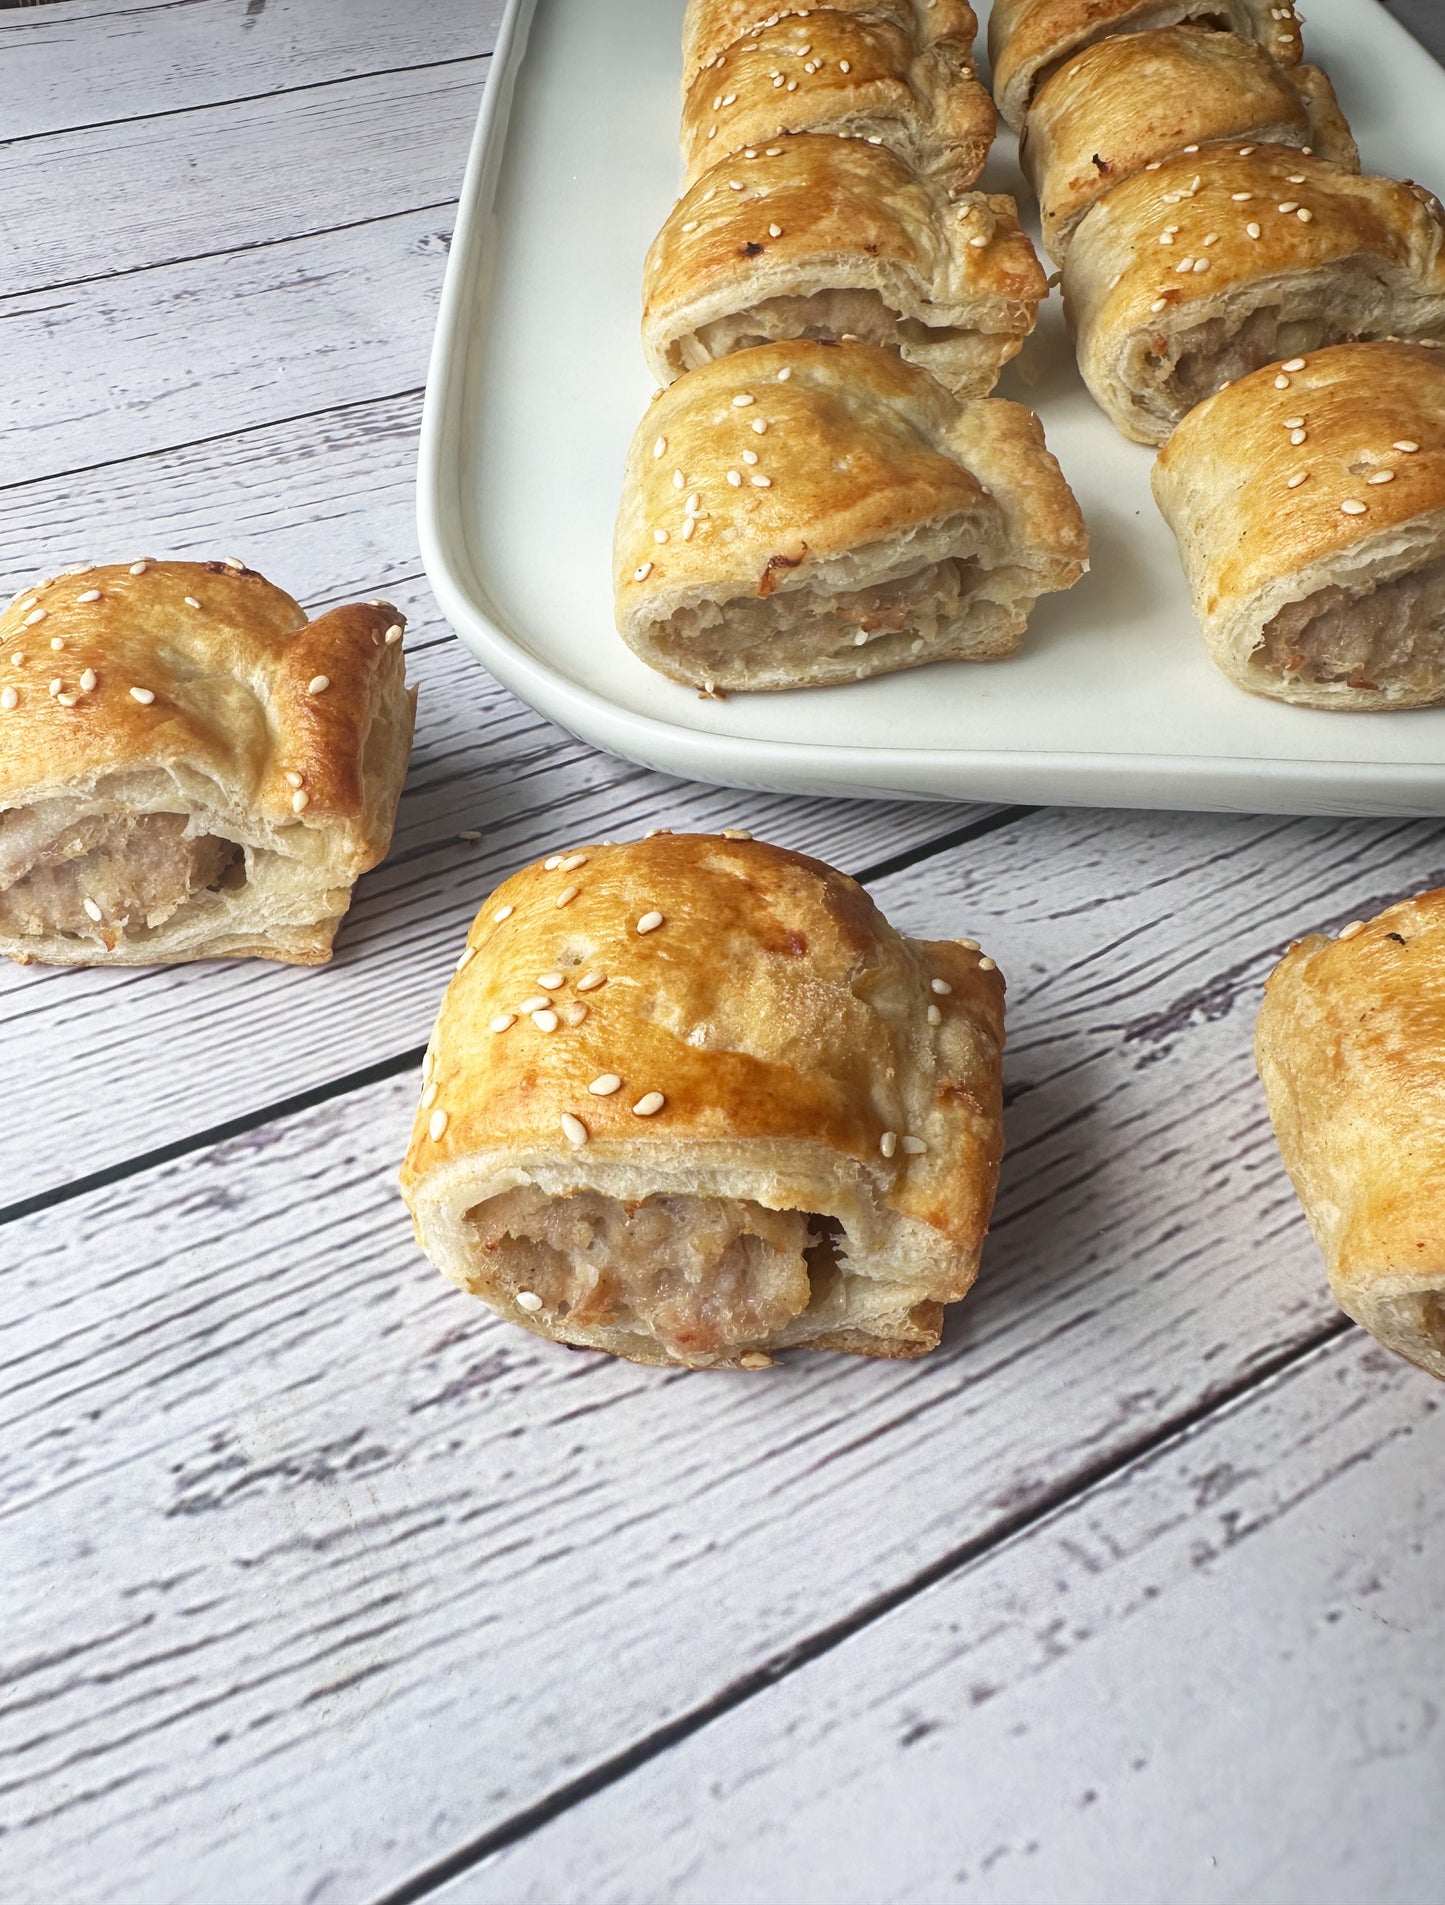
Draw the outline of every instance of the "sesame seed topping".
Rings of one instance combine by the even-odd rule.
[[[309,794],[303,790],[299,790],[292,795],[291,806],[294,813],[299,814],[303,812],[309,804]]]
[[[679,469],[674,471],[672,480],[674,489],[680,490],[685,487],[685,477],[683,471]]]
[[[87,896],[83,901],[83,908],[87,916],[95,923],[100,923],[103,918],[102,910],[95,900]]]
[[[588,863],[588,855],[584,853],[576,853],[567,856],[560,861],[559,870],[566,872],[574,871]]]
[[[1243,191],[1230,194],[1232,202],[1246,202],[1251,200],[1254,195],[1250,192]]]
[[[561,1128],[569,1143],[576,1147],[581,1147],[587,1143],[589,1135],[586,1125],[578,1118],[570,1113],[563,1113],[561,1119]]]
[[[565,976],[559,971],[551,971],[538,976],[536,980],[538,987],[545,991],[557,990],[565,985]]]
[[[579,1002],[575,1002],[563,1007],[561,1014],[564,1023],[570,1027],[575,1028],[583,1023],[588,1015],[589,1009],[587,1005]]]
[[[972,248],[985,248],[989,242],[986,236],[979,234],[968,237],[967,245]]]
[[[742,477],[740,471],[731,468],[727,473],[727,480],[730,485],[734,487],[740,487],[742,483]]]
[[[1288,478],[1286,488],[1294,489],[1300,486],[1307,480],[1308,472],[1304,471],[1296,471]]]
[[[951,995],[953,989],[950,983],[940,978],[935,977],[930,982],[930,989],[936,994],[942,996]]]
[[[582,976],[577,982],[576,987],[577,992],[589,992],[598,988],[606,983],[606,974],[590,972]]]
[[[1245,157],[1250,156],[1256,148],[1252,145],[1238,148],[1238,156]]]
[[[1314,215],[1312,211],[1304,206],[1297,209],[1296,215],[1299,221],[1305,223],[1313,222]]]
[[[516,1299],[518,1306],[529,1313],[535,1313],[541,1310],[543,1306],[541,1297],[530,1291],[518,1292]]]
[[[329,677],[319,674],[311,679],[308,684],[307,693],[313,696],[324,693],[331,685]]]
[[[750,1370],[754,1370],[773,1367],[773,1359],[763,1351],[747,1351],[738,1358],[739,1367]],[[844,66],[847,62],[840,62],[840,67]]]
[[[936,1004],[930,1004],[927,1009],[927,1020],[930,1025],[938,1026],[942,1021],[942,1011]]]
[[[446,1131],[449,1119],[446,1109],[439,1108],[432,1111],[428,1124],[428,1132],[432,1141],[439,1141]]]
[[[654,458],[660,458],[665,452],[667,445],[667,441],[665,437],[659,436],[656,440],[653,447],[653,452]]]
[[[145,687],[132,686],[129,690],[131,698],[143,705],[149,705],[155,701],[155,692]]]
[[[551,999],[544,994],[531,995],[522,1001],[518,1009],[521,1014],[530,1014],[536,1011],[545,1010],[551,1005]]]
[[[1291,444],[1297,447],[1305,443],[1307,439],[1307,431],[1302,428],[1295,428],[1290,433]]]
[[[1210,247],[1218,242],[1218,235],[1215,231],[1207,234],[1202,242],[1205,247]]]
[[[569,885],[563,889],[556,899],[555,905],[559,909],[568,905],[575,899],[580,891],[579,887],[575,885]]]
[[[512,916],[515,910],[514,905],[508,904],[496,910],[493,915],[494,922],[499,924],[504,922]]]
[[[1191,255],[1179,260],[1174,267],[1175,271],[1180,274],[1193,271],[1194,259]]]
[[[690,517],[697,515],[701,507],[700,493],[693,492],[686,499],[684,505],[685,514]]]
[[[1303,370],[1306,366],[1306,360],[1298,356],[1287,361],[1282,365],[1282,369],[1291,373]]]
[[[1396,440],[1391,447],[1403,453],[1417,453],[1420,447],[1419,443],[1413,440]]]
[[[69,708],[76,705],[78,697],[75,693],[62,692],[57,694],[55,698],[58,705]]]
[[[783,235],[781,226],[775,223],[771,223],[768,229],[770,238],[777,239]]]
[[[1186,154],[1193,154],[1198,152],[1199,148],[1198,144],[1190,144],[1181,148],[1182,152]]]
[[[438,1084],[433,1080],[425,1085],[420,1102],[421,1109],[428,1110],[435,1103],[439,1089]]]
[[[723,828],[721,832],[721,837],[732,840],[750,841],[754,837],[750,830],[737,828]]]
[[[1395,471],[1387,468],[1375,471],[1367,479],[1368,485],[1378,485],[1388,483],[1395,479]]]
[[[732,400],[733,406],[741,408],[751,406],[756,401],[753,395],[746,393],[735,394]]]
[[[1288,377],[1282,373],[1277,375],[1274,380],[1274,386],[1278,389],[1286,389],[1290,387],[1290,381]]]
[[[1343,500],[1340,505],[1341,512],[1352,516],[1360,515],[1367,512],[1367,504],[1363,501],[1351,498]]]
[[[1341,941],[1351,939],[1364,930],[1365,922],[1356,920],[1343,927],[1337,936]]]
[[[633,1114],[642,1117],[651,1117],[664,1107],[666,1100],[660,1091],[651,1091],[639,1099],[632,1107]]]
[[[890,1159],[894,1156],[897,1144],[897,1134],[890,1130],[882,1132],[879,1142],[880,1153],[886,1159]]]
[[[1166,302],[1165,298],[1160,297],[1151,302],[1150,309],[1152,313],[1157,313],[1161,311],[1165,308]]]
[[[64,638],[59,637],[51,638],[50,645],[52,651],[63,651],[66,645]]]
[[[139,560],[129,566],[129,573],[134,576],[139,576],[147,572],[148,564],[146,560]]]
[[[978,963],[978,970],[983,971],[991,971],[996,970],[996,962],[986,956],[981,958]]]
[[[25,653],[21,651],[16,651],[11,657],[12,666],[24,666],[26,659]]]
[[[900,1145],[903,1152],[908,1155],[921,1155],[926,1153],[928,1148],[926,1143],[916,1136],[906,1135],[900,1139]]]
[[[963,949],[978,951],[980,942],[978,940],[971,938],[962,938],[957,942]]]
[[[18,704],[19,696],[14,686],[7,686],[0,693],[0,709],[11,712]]]
[[[645,561],[634,570],[634,581],[644,581],[651,573],[654,565],[651,561]]]
[[[744,184],[740,181],[729,181],[730,188],[736,191],[740,192],[744,190]]]
[[[50,681],[48,691],[52,697],[57,696],[61,693],[63,686],[63,681],[59,678],[55,678]]]
[[[35,608],[24,619],[24,626],[33,626],[46,619],[47,611],[42,608]]]
[[[97,678],[93,669],[88,668],[81,673],[79,685],[82,691],[87,692],[93,691],[97,684]]]
[[[401,625],[395,623],[385,631],[385,644],[392,647],[403,639],[403,629]]]
[[[682,232],[687,233],[691,233],[697,229],[699,221],[694,219],[682,223],[681,228]]]
[[[1254,240],[1258,240],[1261,236],[1261,228],[1259,224],[1250,221],[1246,226],[1247,235]]]
[[[654,542],[660,545],[668,542],[669,538],[669,532],[663,528],[658,528],[653,531]]]
[[[1160,235],[1158,241],[1159,245],[1172,246],[1174,242],[1174,233],[1169,230],[1165,230]]]
[[[511,1013],[500,1013],[491,1019],[489,1026],[490,1031],[494,1034],[500,1034],[508,1030],[516,1021],[516,1015]]]
[[[614,1094],[621,1088],[622,1080],[617,1074],[602,1074],[588,1085],[589,1094],[599,1097],[606,1097]]]
[[[465,969],[475,957],[475,949],[469,945],[463,949],[456,962],[455,969],[458,973]]]
[[[645,913],[637,922],[636,930],[639,934],[646,935],[658,929],[664,922],[664,917],[662,913],[656,910]]]
[[[697,525],[697,517],[689,516],[685,519],[682,531],[682,539],[689,542],[695,533]]]
[[[772,479],[766,475],[758,474],[754,474],[751,479],[752,486],[763,489],[772,488]]]
[[[1300,415],[1285,419],[1284,418],[1282,427],[1289,429],[1299,428],[1303,426],[1305,421],[1304,416]]]
[[[1195,260],[1192,268],[1194,273],[1201,273],[1209,269],[1210,261],[1206,258],[1200,257]]]
[[[778,371],[777,376],[777,381],[781,382],[785,382],[789,380],[792,374],[791,367],[785,366]]]
[[[759,460],[759,453],[751,449],[745,449],[742,453],[742,460],[749,465],[756,465]]]
[[[75,599],[78,604],[88,604],[101,600],[101,591],[97,589],[90,589],[79,594]]]
[[[555,1032],[558,1026],[559,1022],[556,1012],[542,1007],[530,1013],[531,1020],[536,1029],[547,1034]]]

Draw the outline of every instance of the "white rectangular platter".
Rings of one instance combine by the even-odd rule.
[[[677,191],[681,0],[513,0],[503,28],[465,182],[428,384],[419,485],[421,547],[441,606],[461,637],[500,680],[563,727],[605,750],[681,776],[797,792],[1252,811],[1432,815],[1445,811],[1445,710],[1384,714],[1328,713],[1279,706],[1231,687],[1205,658],[1171,538],[1149,495],[1151,451],[1122,441],[1089,399],[1075,369],[1056,294],[997,392],[1032,405],[1083,506],[1092,537],[1092,571],[1074,591],[1041,602],[1019,655],[1001,663],[937,665],[838,689],[705,700],[643,667],[614,633],[609,542],[627,444],[653,393],[638,341],[643,256]],[[1369,170],[1417,179],[1445,193],[1445,72],[1372,0],[1312,0],[1306,53],[1331,74]],[[1010,135],[1001,133],[982,184],[1029,202]]]

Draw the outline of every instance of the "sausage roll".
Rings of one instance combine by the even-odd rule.
[[[988,40],[995,100],[1000,114],[1015,131],[1022,131],[1035,90],[1070,57],[1104,38],[1184,23],[1229,32],[1262,45],[1279,65],[1296,65],[1302,57],[1300,18],[1292,4],[1276,4],[1271,0],[994,0],[989,19]]]
[[[643,349],[659,383],[740,348],[782,338],[857,339],[895,350],[961,396],[985,395],[1032,328],[1048,286],[1010,198],[972,193],[951,202],[939,183],[917,175],[890,150],[853,139],[799,134],[713,168],[679,201],[649,252],[644,277]]]
[[[952,191],[964,191],[979,178],[996,127],[993,104],[957,41],[922,44],[915,34],[885,19],[821,9],[802,15],[783,15],[729,47],[695,77],[683,100],[682,141],[686,182],[689,186],[728,154],[761,148],[785,133],[814,132],[868,139],[895,150],[914,171],[936,176]]]
[[[1237,148],[1231,144],[1176,157],[1115,187],[1096,202],[1073,233],[1062,282],[1083,376],[1096,400],[1126,437],[1162,444],[1184,413],[1223,384],[1276,360],[1338,342],[1375,338],[1445,341],[1445,218],[1436,199],[1417,186],[1359,174],[1280,145]]]
[[[1189,412],[1156,459],[1154,494],[1177,539],[1194,602],[1212,657],[1232,680],[1258,693],[1325,709],[1405,709],[1445,703],[1445,354],[1425,347],[1383,342],[1334,346],[1251,374]]]
[[[134,965],[249,955],[306,965],[326,962],[354,882],[387,851],[410,747],[415,706],[404,682],[400,614],[385,602],[336,608],[310,622],[290,596],[238,563],[140,562],[77,569],[21,593],[0,618],[0,952],[20,961],[68,965]]]
[[[1073,585],[1086,567],[1087,541],[1078,505],[1045,444],[1039,420],[1021,406],[989,398],[959,402],[926,373],[871,345],[788,342],[742,351],[689,372],[657,399],[632,442],[616,534],[615,569],[618,629],[643,661],[676,679],[706,689],[774,689],[845,682],[943,659],[990,660],[1014,652],[1036,597]]]
[[[424,1091],[401,1181],[421,1246],[446,1275],[534,1333],[650,1364],[757,1367],[794,1345],[892,1357],[919,1355],[938,1344],[943,1304],[962,1298],[974,1281],[1000,1167],[1003,979],[974,942],[903,940],[855,882],[813,860],[739,836],[663,836],[556,855],[511,877],[482,907],[443,1002],[424,1065]]]
[[[1343,1310],[1392,1350],[1439,1377],[1445,1377],[1445,890],[1396,903],[1367,924],[1353,922],[1332,941],[1317,934],[1294,945],[1268,980],[1255,1038],[1258,1066],[1281,1155],[1325,1258],[1332,1292]]]
[[[701,68],[712,68],[735,42],[761,33],[790,18],[802,23],[817,16],[817,9],[783,9],[773,0],[689,0],[683,28],[683,84],[685,92]],[[952,41],[961,57],[970,62],[978,20],[967,0],[829,0],[827,13],[860,16],[866,21],[887,23],[914,37],[921,48]]]
[[[1040,200],[1045,248],[1061,263],[1079,219],[1104,192],[1145,169],[1206,142],[1233,139],[1293,146],[1357,170],[1358,154],[1325,75],[1313,67],[1280,68],[1260,46],[1228,34],[1191,27],[1174,27],[1099,41],[1060,67],[1038,91],[1021,142],[1021,162]]]

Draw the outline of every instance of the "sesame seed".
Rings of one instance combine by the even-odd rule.
[[[1308,472],[1302,471],[1297,471],[1288,478],[1286,488],[1294,489],[1300,486],[1307,480]]]
[[[1202,244],[1206,247],[1212,246],[1218,242],[1218,234],[1215,232],[1210,232],[1205,237]]]
[[[59,695],[63,687],[63,681],[59,678],[53,678],[49,684],[48,692],[53,697]]]
[[[1296,357],[1287,361],[1282,365],[1282,369],[1291,373],[1303,370],[1306,366],[1306,360]]]
[[[503,923],[513,915],[515,908],[512,904],[507,904],[496,910],[493,915],[494,923]]]
[[[685,488],[685,480],[684,473],[680,470],[675,470],[673,476],[673,487],[678,490]]]
[[[287,770],[283,776],[292,788],[300,788],[304,783],[304,775],[295,770]]]
[[[579,1002],[570,1004],[564,1008],[561,1015],[564,1023],[574,1029],[582,1024],[588,1015],[589,1008],[584,1004]]]
[[[575,885],[569,885],[563,889],[556,899],[555,905],[559,909],[568,905],[575,899],[580,891],[579,887]]]
[[[538,976],[535,983],[544,991],[550,991],[558,989],[565,985],[565,976],[559,971],[551,971]]]
[[[492,1018],[489,1025],[490,1031],[494,1034],[501,1034],[508,1030],[516,1021],[516,1015],[511,1013],[500,1013]]]
[[[991,971],[996,970],[996,962],[985,955],[985,957],[980,958],[977,969],[981,971]]]
[[[1207,270],[1210,265],[1210,261],[1206,258],[1201,257],[1195,260],[1193,264],[1193,269],[1194,273],[1201,273]]]
[[[574,871],[588,863],[588,855],[584,853],[577,853],[565,857],[560,863],[559,871],[567,872]]]
[[[1238,149],[1238,156],[1245,157],[1250,156],[1256,148],[1252,144]]]
[[[1251,200],[1254,195],[1250,192],[1236,192],[1231,194],[1231,198],[1233,202],[1246,202]]]
[[[664,922],[664,917],[662,913],[654,910],[646,913],[637,921],[636,929],[639,934],[646,935],[658,929]]]
[[[1191,254],[1180,260],[1174,267],[1175,271],[1180,274],[1192,271],[1194,264],[1194,260]]]
[[[682,223],[681,230],[685,233],[691,233],[697,229],[699,221],[694,219]]]
[[[778,371],[777,376],[777,381],[782,382],[788,381],[792,374],[791,367],[785,366]]]
[[[1305,207],[1300,207],[1296,213],[1298,220],[1305,223],[1312,222],[1314,215],[1312,211]]]
[[[880,1153],[886,1159],[891,1159],[895,1153],[897,1142],[897,1134],[890,1130],[882,1132],[879,1142]]]
[[[129,566],[129,573],[134,576],[139,576],[145,573],[148,567],[147,561],[143,560],[139,560]]]
[[[1261,228],[1257,223],[1251,222],[1246,225],[1247,235],[1254,240],[1258,240],[1261,235]]]
[[[431,1113],[428,1125],[429,1136],[434,1141],[438,1141],[445,1133],[449,1121],[448,1112],[444,1109],[438,1108]]]
[[[101,591],[97,589],[91,589],[77,595],[75,599],[78,604],[88,604],[101,600]]]
[[[26,657],[23,651],[18,651],[11,655],[12,666],[24,666]]]
[[[609,1073],[600,1076],[592,1081],[587,1088],[593,1096],[604,1097],[612,1095],[621,1088],[622,1080],[618,1075]]]
[[[752,486],[764,489],[772,487],[772,479],[766,475],[756,474],[751,478]]]
[[[747,1351],[738,1358],[740,1368],[754,1370],[773,1367],[773,1359],[764,1352],[760,1351]],[[840,67],[847,63],[840,62]]]
[[[563,1113],[561,1119],[561,1128],[569,1143],[576,1147],[581,1147],[587,1143],[589,1135],[586,1125],[571,1113]]]
[[[667,445],[667,441],[665,437],[659,436],[656,440],[653,447],[653,452],[654,458],[660,458],[665,452]]]
[[[724,96],[721,103],[725,107],[737,102],[736,101],[738,96],[734,91]]]
[[[1379,485],[1393,481],[1396,473],[1391,469],[1381,469],[1372,473],[1367,479],[1368,485]]]
[[[1367,512],[1367,503],[1357,499],[1346,499],[1341,502],[1340,507],[1341,512],[1353,516],[1360,515]]]
[[[1283,214],[1288,214],[1298,209],[1298,201],[1285,201],[1278,204],[1278,211]]]
[[[1293,429],[1303,427],[1305,418],[1301,415],[1285,419],[1282,426],[1287,429]]]
[[[924,1141],[914,1136],[906,1135],[900,1139],[901,1150],[908,1155],[921,1155],[926,1153],[928,1148]]]
[[[927,1020],[930,1025],[938,1026],[942,1021],[942,1011],[936,1004],[930,1004],[927,1010]]]
[[[75,693],[58,693],[55,698],[58,705],[69,708],[75,706],[78,698]]]
[[[759,460],[759,455],[757,451],[750,449],[746,449],[741,453],[743,462],[749,465],[756,465]]]
[[[469,945],[463,949],[456,962],[455,969],[458,973],[465,969],[475,957],[475,949]]]
[[[24,619],[23,626],[33,626],[46,619],[47,611],[42,608],[35,608]]]
[[[682,538],[685,542],[691,540],[696,530],[697,520],[695,516],[688,516],[685,520],[682,531]]]
[[[769,236],[774,239],[780,238],[783,234],[781,226],[775,223],[771,223],[768,228]]]
[[[634,570],[634,579],[639,582],[644,580],[651,574],[654,564],[650,561],[645,561]]]
[[[982,235],[973,235],[967,241],[970,248],[985,248],[989,241],[986,236]]]
[[[542,1299],[534,1293],[529,1291],[518,1292],[516,1299],[518,1306],[531,1314],[542,1310]]]
[[[1360,920],[1356,920],[1343,927],[1337,936],[1341,941],[1351,939],[1364,930],[1365,923]]]
[[[653,1091],[646,1094],[632,1106],[633,1115],[644,1117],[649,1117],[656,1114],[664,1107],[666,1100],[661,1092]]]
[[[429,1110],[436,1100],[439,1089],[437,1082],[433,1081],[426,1084],[421,1096],[420,1105],[422,1110]]]
[[[331,685],[329,677],[322,675],[317,675],[308,682],[307,694],[314,696],[324,693]]]
[[[754,836],[750,830],[737,828],[723,828],[721,832],[721,837],[732,840],[751,841]]]
[[[775,146],[765,148],[765,156],[773,157],[781,155],[782,148]],[[846,67],[842,70],[847,70]]]
[[[1290,432],[1290,438],[1291,444],[1297,447],[1306,442],[1307,438],[1307,433],[1305,429],[1301,428],[1296,428]]]
[[[83,908],[88,917],[95,923],[100,923],[103,918],[102,908],[93,899],[87,896],[83,901]]]
[[[1286,389],[1290,387],[1290,381],[1288,377],[1281,373],[1276,376],[1274,380],[1274,386],[1278,389]]]
[[[756,400],[750,393],[738,393],[732,399],[733,406],[741,408],[751,406]]]
[[[11,712],[18,704],[19,697],[17,690],[12,686],[6,686],[0,693],[0,709]]]
[[[147,688],[132,686],[129,690],[131,698],[143,705],[149,705],[155,701],[155,692]]]
[[[294,813],[299,814],[303,812],[309,804],[309,794],[303,790],[293,793],[291,801],[291,806]]]
[[[1160,234],[1158,241],[1159,245],[1172,246],[1174,242],[1174,236],[1173,232],[1166,230]]]
[[[930,989],[936,994],[942,996],[951,995],[953,989],[950,983],[940,978],[935,977],[930,982]]]
[[[97,684],[97,678],[94,670],[88,668],[81,673],[79,686],[83,692],[92,692]]]
[[[530,996],[522,1001],[518,1009],[520,1013],[525,1014],[547,1009],[553,1003],[544,993]]]
[[[744,190],[744,184],[740,181],[733,180],[728,182],[731,189],[740,192]]]
[[[1418,442],[1411,440],[1397,440],[1391,445],[1395,450],[1405,453],[1417,453],[1420,447]]]
[[[1166,300],[1163,297],[1155,299],[1151,304],[1150,309],[1152,313],[1157,313],[1163,310],[1166,304]]]
[[[395,623],[385,631],[385,644],[392,647],[403,639],[403,629],[401,625]]]
[[[1147,171],[1158,171],[1161,167],[1163,161],[1154,161],[1146,164],[1144,168]]]
[[[555,1032],[559,1023],[557,1014],[550,1009],[542,1008],[530,1012],[531,1020],[536,1029],[547,1034]]]
[[[735,469],[730,469],[727,473],[727,480],[730,485],[734,487],[740,487],[742,483],[742,477],[740,472]]]
[[[686,515],[690,517],[698,514],[701,506],[700,493],[693,492],[685,499],[684,508]]]
[[[590,971],[577,981],[576,988],[577,992],[589,992],[598,988],[606,983],[606,975]]]
[[[658,528],[653,531],[654,542],[660,545],[667,543],[669,539],[669,533],[666,529]]]
[[[1193,154],[1198,152],[1199,148],[1198,144],[1190,144],[1181,148],[1182,152],[1186,154]]]
[[[66,645],[64,638],[59,637],[51,638],[50,645],[52,651],[63,651]]]
[[[971,938],[962,938],[956,943],[964,949],[978,951],[980,942],[978,940]]]

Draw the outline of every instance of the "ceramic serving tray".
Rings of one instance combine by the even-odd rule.
[[[1153,451],[1122,441],[1089,399],[1075,369],[1056,292],[997,392],[1035,407],[1090,524],[1093,570],[1073,591],[1041,601],[1018,656],[995,664],[941,664],[841,688],[708,700],[649,671],[620,641],[612,622],[610,537],[627,444],[653,393],[638,338],[643,255],[677,192],[681,0],[513,0],[505,19],[467,171],[426,395],[419,487],[420,532],[427,570],[448,620],[492,673],[546,716],[598,747],[681,776],[794,792],[1310,813],[1435,814],[1445,810],[1445,712],[1329,713],[1280,706],[1231,687],[1206,659],[1173,546],[1147,486]],[[1368,170],[1417,179],[1445,193],[1445,72],[1372,0],[1312,0],[1306,54],[1331,73]],[[1002,130],[981,187],[1027,198],[1012,137]]]

